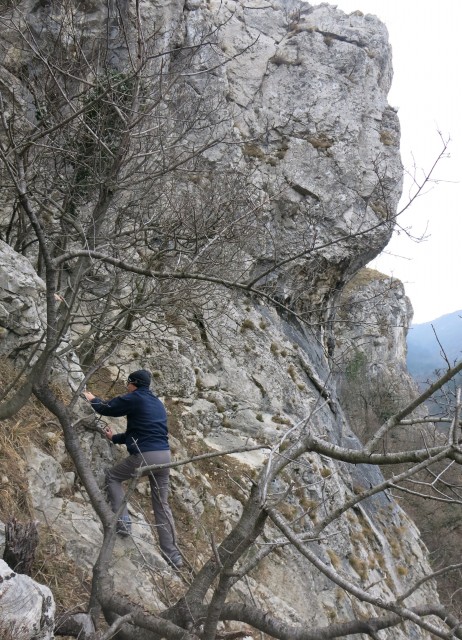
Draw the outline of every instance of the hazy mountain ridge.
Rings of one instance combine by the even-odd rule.
[[[407,357],[407,366],[410,373],[419,383],[433,376],[435,370],[443,368],[447,365],[444,357],[443,350],[451,364],[461,356],[462,346],[462,310],[458,310],[426,323],[411,325],[407,337],[408,352]]]

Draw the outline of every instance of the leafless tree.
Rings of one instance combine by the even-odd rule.
[[[67,37],[74,42],[74,54],[70,60],[56,42],[39,42],[31,25],[19,11],[3,18],[12,46],[24,49],[24,96],[18,96],[11,85],[2,100],[3,125],[1,153],[4,197],[12,213],[4,228],[4,240],[32,259],[47,285],[47,331],[37,342],[38,358],[31,377],[45,381],[53,358],[65,354],[61,338],[70,331],[74,340],[67,349],[75,349],[87,368],[113,351],[128,333],[133,333],[139,317],[165,325],[165,316],[186,313],[199,315],[213,292],[207,281],[240,280],[248,267],[246,244],[255,241],[258,215],[265,197],[252,185],[251,176],[210,165],[205,152],[218,145],[234,145],[223,124],[227,114],[206,78],[212,67],[222,64],[214,52],[215,33],[204,34],[197,45],[168,51],[160,50],[156,35],[146,38],[138,21],[136,51],[131,51],[127,33],[123,40],[126,59],[113,66],[110,53],[118,42],[98,42],[91,47],[78,32],[77,13],[70,5],[59,5],[62,28],[68,23]],[[30,376],[10,405],[13,412],[30,391]],[[118,13],[108,16],[108,21],[119,19],[121,32],[131,28]],[[204,78],[198,92],[191,77],[197,74]]]

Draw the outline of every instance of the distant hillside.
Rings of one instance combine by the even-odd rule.
[[[425,323],[412,325],[408,333],[407,342],[408,349],[407,364],[410,374],[419,382],[432,378],[436,369],[441,369],[447,366],[441,352],[441,348],[435,336],[435,332],[451,364],[462,357],[462,309]]]

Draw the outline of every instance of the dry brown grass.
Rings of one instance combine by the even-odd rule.
[[[3,420],[0,424],[0,520],[6,522],[14,517],[21,521],[34,520],[35,516],[29,493],[26,457],[24,450],[32,444],[44,450],[49,446],[45,435],[53,431],[58,438],[60,430],[55,418],[35,399],[31,398],[12,419]],[[72,608],[86,605],[88,598],[88,576],[84,576],[77,567],[66,555],[62,543],[51,529],[42,524],[39,528],[39,542],[33,567],[32,577],[39,582],[47,585],[52,590],[57,606],[58,614]],[[0,388],[4,388],[15,376],[15,371],[10,361],[0,358]],[[56,385],[53,390],[60,399],[65,402],[69,400],[69,393]]]
[[[116,380],[113,379],[113,374],[106,368],[103,367],[97,371],[91,378],[88,385],[89,390],[96,395],[107,399],[122,394],[126,393],[125,379],[121,378]]]
[[[32,397],[13,418],[3,420],[0,424],[0,519],[5,521],[14,516],[19,519],[33,517],[32,509],[28,495],[28,487],[24,449],[31,444],[40,445],[46,432],[57,430],[57,425],[50,413]],[[16,376],[11,363],[5,359],[0,359],[0,388],[5,388],[6,384]]]
[[[347,297],[367,286],[370,283],[374,281],[383,281],[390,277],[374,269],[368,268],[362,268],[345,286],[342,293],[342,298]]]
[[[368,574],[368,569],[366,561],[354,554],[349,554],[348,560],[351,566],[361,578],[364,582],[367,578]]]
[[[66,554],[62,540],[54,533],[52,528],[40,524],[39,531],[39,543],[33,569],[33,577],[37,582],[47,585],[52,591],[57,606],[57,616],[71,610],[84,611],[87,607],[91,586],[91,576],[84,573]]]

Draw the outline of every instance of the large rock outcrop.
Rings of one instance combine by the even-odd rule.
[[[412,307],[401,282],[374,270],[365,268],[348,282],[339,298],[334,331],[336,338],[335,365],[339,382],[339,390],[343,403],[352,423],[356,425],[358,435],[365,440],[382,424],[401,407],[405,406],[419,395],[417,385],[408,372],[406,365],[406,335],[412,319]],[[401,437],[394,435],[395,446],[417,446],[408,435],[401,430]],[[427,413],[422,408],[420,415]]]
[[[0,354],[15,357],[23,351],[29,352],[39,341],[44,330],[45,292],[45,285],[42,279],[38,277],[30,261],[26,258],[22,257],[5,242],[0,241],[0,280],[1,284],[0,295],[0,331],[1,335],[0,346]]]
[[[281,259],[305,250],[303,268],[298,263],[280,286],[280,294],[305,309],[330,309],[332,294],[353,273],[377,254],[388,240],[392,225],[382,224],[393,215],[400,195],[402,168],[399,155],[399,125],[396,113],[386,100],[392,77],[390,49],[385,28],[376,18],[357,12],[347,16],[327,5],[316,6],[257,2],[249,4],[231,2],[211,4],[206,10],[202,4],[195,4],[185,15],[186,44],[191,44],[212,17],[215,25],[223,23],[221,46],[229,60],[219,75],[219,89],[229,102],[234,135],[245,142],[243,152],[245,164],[254,170],[258,183],[268,186],[269,196],[277,202],[270,217],[272,243],[258,244],[254,271],[264,270],[274,255],[274,241]],[[309,236],[316,237],[316,245],[327,245],[313,255],[307,250],[306,241]],[[213,150],[212,158],[219,160],[220,148]]]
[[[362,441],[372,435],[383,422],[398,410],[415,400],[423,391],[407,371],[406,364],[407,349],[406,338],[412,319],[412,305],[405,295],[402,283],[374,270],[362,269],[346,286],[340,298],[335,330],[337,341],[335,366],[342,405],[356,434]],[[432,501],[424,499],[417,493],[403,494],[402,504],[422,532],[423,539],[430,550],[434,563],[453,563],[457,561],[456,538],[461,534],[456,506],[449,500],[439,504],[437,511]],[[450,386],[443,395],[447,404],[435,405],[429,410],[424,404],[413,413],[414,417],[427,420],[416,428],[404,427],[394,429],[380,445],[390,450],[406,450],[446,443],[450,420],[428,424],[429,416],[447,416],[450,403],[454,401],[454,389]],[[461,611],[457,588],[457,578],[449,572],[438,576],[439,591],[456,611]],[[441,464],[428,473],[424,472],[419,476],[420,483],[432,483],[439,474],[448,483],[456,482],[457,471],[453,477]],[[388,477],[397,470],[383,469]]]
[[[198,47],[194,71],[188,81],[191,102],[197,95],[208,108],[215,138],[222,141],[203,153],[210,166],[240,168],[266,196],[268,205],[258,205],[267,214],[266,232],[247,242],[246,250],[251,263],[246,266],[254,278],[276,262],[301,252],[304,260],[289,264],[274,283],[275,276],[268,277],[278,296],[313,314],[319,310],[323,321],[330,315],[333,294],[347,278],[377,254],[390,238],[392,219],[400,196],[402,168],[399,153],[399,124],[395,110],[386,102],[392,76],[391,58],[386,28],[376,17],[358,12],[347,15],[326,4],[320,5],[255,1],[250,3],[206,2],[169,3],[161,8],[148,2],[143,5],[145,29],[155,23],[157,32],[155,52],[163,48],[167,39],[170,46]],[[31,75],[41,72],[25,46],[21,46],[19,32],[4,25],[5,100],[10,109],[20,109],[35,125],[30,115],[33,97],[19,78],[26,67]],[[55,24],[65,20],[64,5],[40,5],[28,0],[21,3],[22,18],[33,35],[48,31],[56,35]],[[102,36],[100,29],[107,19],[106,8],[84,5],[75,11],[74,21],[85,25],[80,46],[90,49]],[[114,57],[111,63],[116,67],[124,64],[121,28],[112,29],[108,46]],[[69,42],[63,40],[54,55],[65,56]],[[213,33],[213,45],[202,46],[208,33]],[[123,14],[116,13],[108,22],[122,20]],[[5,225],[11,224],[7,208],[3,217]],[[193,141],[204,142],[195,131]],[[214,73],[203,74],[210,67]]]

